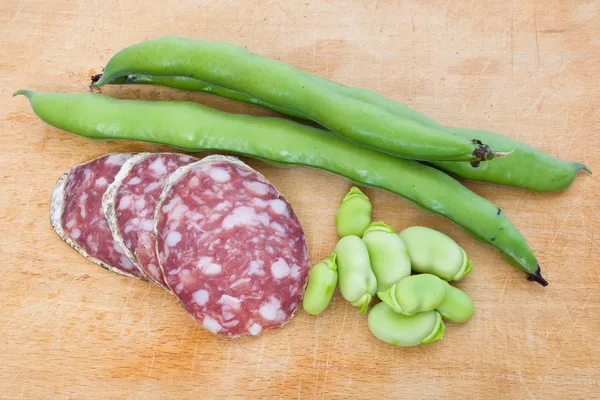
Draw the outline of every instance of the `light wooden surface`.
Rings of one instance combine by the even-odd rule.
[[[599,185],[597,177],[581,175],[570,189],[558,194],[544,194],[469,182],[468,186],[503,208],[537,254],[550,285],[546,289],[524,280],[524,274],[510,268],[492,248],[474,241],[450,222],[424,212],[393,195],[376,189],[366,190],[374,204],[374,217],[399,229],[414,224],[430,226],[453,236],[471,255],[476,269],[459,286],[473,297],[477,314],[466,325],[449,325],[444,340],[419,348],[394,348],[376,340],[367,329],[366,319],[337,294],[331,307],[316,319],[301,312],[283,329],[257,337],[230,341],[216,337],[195,324],[169,294],[150,284],[117,276],[86,261],[59,239],[49,225],[49,197],[56,178],[69,167],[108,152],[166,149],[139,143],[92,143],[41,124],[23,98],[10,98],[13,90],[86,91],[90,74],[99,72],[111,55],[125,46],[157,36],[178,35],[231,42],[346,84],[367,87],[416,108],[443,123],[494,130],[519,139],[565,159],[583,161],[599,173],[600,121],[600,1],[591,1],[339,1],[187,1],[172,5],[144,0],[131,1],[3,0],[0,4],[0,160],[2,179],[0,202],[0,398],[30,398],[307,398],[423,398],[578,399],[600,397],[600,249]],[[278,169],[253,160],[251,164],[267,176],[291,201],[305,229],[312,261],[323,259],[335,245],[334,213],[338,202],[350,184],[332,175],[304,168]],[[128,98],[192,99],[225,110],[265,115],[266,111],[203,95],[147,87],[105,89],[105,93]]]

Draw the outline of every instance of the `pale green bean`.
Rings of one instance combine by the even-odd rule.
[[[311,268],[309,275],[308,282],[303,299],[303,307],[306,312],[312,315],[317,315],[326,309],[331,301],[335,289],[337,284],[338,276],[336,261],[336,253],[332,253],[331,255]]]
[[[368,251],[365,245],[359,237],[354,235],[350,235],[341,239],[336,246],[335,251],[337,255],[337,261],[340,291],[343,297],[359,309],[361,313],[365,313],[372,298],[376,292],[377,286],[376,278],[371,269]]]
[[[450,322],[461,323],[468,321],[471,317],[474,311],[474,307],[471,299],[465,292],[447,283],[447,290],[445,299],[436,309],[444,319]]]
[[[372,269],[376,277],[378,285],[378,292],[382,292],[387,290],[394,284],[411,274],[411,263],[405,245],[394,229],[382,222],[373,222],[364,233],[362,239],[368,250]]]
[[[456,281],[461,279],[472,271],[472,264],[465,251],[452,239],[440,232],[426,227],[415,226],[406,229],[399,233],[407,249],[411,262],[411,268],[416,272],[433,274],[447,281]]]
[[[407,277],[390,287],[387,291],[378,293],[379,298],[388,305],[396,312],[406,315],[413,315],[417,313],[433,310],[437,308],[443,302],[446,295],[446,282],[434,275],[428,274],[421,274]]]
[[[379,339],[387,343],[398,346],[413,346],[430,343],[436,340],[442,339],[445,330],[445,326],[440,315],[437,311],[429,311],[409,316],[397,313],[385,303],[379,303],[372,308],[368,317],[368,326],[372,333]]]
[[[371,214],[372,206],[367,196],[359,188],[352,187],[349,192],[345,195],[337,212],[336,217],[336,229],[339,237],[342,238],[346,236],[353,235],[361,237],[371,222]]]

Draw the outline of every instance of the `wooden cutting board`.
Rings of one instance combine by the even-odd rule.
[[[395,348],[378,341],[367,329],[366,319],[337,294],[331,308],[316,318],[301,311],[285,328],[256,337],[225,341],[196,325],[171,296],[153,285],[112,274],[86,261],[58,238],[49,225],[49,197],[56,178],[69,167],[109,152],[167,150],[159,146],[137,143],[92,143],[42,124],[32,113],[24,98],[10,98],[18,88],[54,91],[86,91],[90,74],[98,73],[112,54],[124,47],[156,36],[177,35],[230,42],[346,84],[370,88],[411,106],[442,123],[490,129],[527,142],[564,159],[582,161],[599,172],[600,122],[600,1],[592,1],[352,1],[188,1],[166,6],[166,2],[136,1],[3,0],[0,4],[0,116],[2,189],[0,199],[0,398],[141,398],[345,398],[368,399],[393,398],[557,398],[580,399],[597,397],[600,392],[600,245],[600,187],[597,177],[580,175],[572,187],[561,193],[543,194],[479,183],[466,184],[505,210],[535,251],[550,285],[546,289],[525,280],[524,274],[509,267],[493,249],[472,239],[458,227],[381,190],[366,189],[374,204],[374,217],[399,229],[418,224],[438,229],[459,241],[474,261],[474,272],[458,285],[472,296],[477,310],[472,320],[463,325],[449,324],[444,340],[416,348]],[[249,161],[287,195],[304,227],[314,263],[327,255],[336,243],[334,219],[337,204],[351,184],[331,174],[305,168],[278,169],[257,161]],[[204,95],[147,87],[123,88],[105,88],[104,93],[125,98],[193,100],[231,112],[270,115],[267,111]]]

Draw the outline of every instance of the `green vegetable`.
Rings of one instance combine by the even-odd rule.
[[[540,192],[550,192],[563,190],[571,184],[580,171],[592,172],[585,164],[578,162],[566,162],[516,140],[489,131],[441,126],[422,114],[402,104],[386,98],[369,90],[344,86],[313,74],[305,73],[313,79],[329,89],[362,102],[376,106],[399,117],[413,120],[421,124],[467,139],[477,138],[499,152],[512,152],[510,157],[498,157],[482,164],[476,169],[467,163],[446,161],[430,162],[436,167],[462,178],[523,188]],[[110,83],[143,83],[159,85],[188,90],[203,91],[234,100],[259,105],[290,116],[306,119],[307,117],[292,110],[270,105],[241,93],[209,85],[193,78],[140,75],[128,75],[111,81]]]
[[[368,326],[372,333],[379,339],[387,343],[398,346],[413,346],[430,343],[436,340],[442,339],[445,330],[445,326],[440,315],[437,311],[428,311],[409,316],[397,313],[385,303],[379,303],[372,308],[368,316]]]
[[[241,154],[282,164],[299,164],[329,171],[365,185],[377,187],[390,191],[412,201],[425,209],[446,217],[463,227],[474,236],[497,248],[518,268],[526,272],[531,279],[546,285],[534,255],[518,231],[495,205],[474,193],[446,174],[428,166],[358,147],[328,132],[278,118],[263,118],[225,113],[190,102],[153,102],[134,100],[121,100],[90,93],[36,93],[25,89],[14,93],[27,96],[35,113],[48,124],[82,136],[94,139],[125,139],[167,144],[188,151],[211,150]]]
[[[457,136],[466,138],[475,136],[498,151],[512,151],[510,157],[498,158],[481,164],[479,168],[473,168],[465,163],[445,162],[434,162],[430,164],[462,178],[518,187],[540,192],[550,192],[563,190],[573,182],[579,171],[592,172],[585,164],[577,162],[567,162],[563,161],[516,140],[511,139],[492,132],[451,127],[446,129]]]
[[[456,281],[461,279],[472,271],[472,264],[470,260],[463,249],[450,238],[442,233],[426,227],[415,226],[406,229],[399,233],[407,249],[411,262],[411,268],[416,272],[433,274],[447,281]],[[502,216],[499,212],[497,216]],[[495,236],[492,241],[497,239]]]
[[[290,116],[301,119],[307,120],[306,116],[295,111],[275,106],[265,103],[258,99],[247,95],[240,92],[212,85],[196,79],[179,76],[154,76],[146,75],[132,74],[117,78],[107,83],[114,84],[147,84],[165,86],[177,89],[203,92],[213,94],[225,98],[249,104],[257,105]],[[93,85],[101,78],[102,74],[92,76]]]
[[[136,74],[166,77],[179,77],[194,78],[210,85],[241,93],[271,107],[290,110],[316,122],[337,134],[357,144],[405,158],[432,161],[461,161],[477,163],[499,156],[475,138],[468,140],[447,134],[441,129],[426,126],[412,120],[394,115],[375,106],[357,100],[325,87],[307,74],[281,62],[257,55],[237,46],[225,43],[194,40],[177,37],[166,37],[148,41],[131,46],[115,54],[109,61],[102,76],[94,85],[101,86],[114,80]]]
[[[358,308],[361,313],[365,313],[377,288],[377,282],[371,268],[368,252],[366,246],[358,236],[351,235],[340,239],[335,248],[337,259],[340,292],[344,298]]]
[[[367,196],[356,187],[352,187],[342,200],[340,207],[337,212],[336,217],[336,229],[339,237],[342,238],[349,235],[353,235],[361,237],[371,222],[371,214],[372,206]]]
[[[447,283],[446,296],[444,300],[436,309],[444,319],[450,322],[461,323],[468,321],[472,316],[474,309],[473,304],[469,296],[463,291]]]
[[[428,274],[421,274],[406,277],[390,287],[387,291],[378,293],[379,298],[388,305],[396,312],[406,315],[412,315],[417,313],[436,309],[443,302],[446,295],[447,282],[446,282],[434,275]]]
[[[362,239],[368,250],[372,269],[377,279],[379,293],[387,290],[393,285],[411,274],[411,263],[405,245],[394,229],[387,225],[381,222],[373,222],[364,233]]]
[[[337,284],[338,276],[336,261],[336,254],[332,253],[329,257],[316,265],[310,270],[308,282],[303,299],[303,307],[306,312],[312,315],[317,315],[326,309],[331,301],[335,289]]]

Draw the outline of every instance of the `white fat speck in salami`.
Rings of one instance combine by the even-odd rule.
[[[244,185],[249,192],[254,195],[264,196],[268,194],[270,190],[270,186],[264,183],[257,181],[244,181]]]
[[[168,289],[158,263],[153,233],[154,221],[154,215],[157,201],[168,176],[180,167],[198,160],[194,157],[173,153],[140,153],[127,160],[107,190],[104,197],[103,206],[109,225],[115,239],[123,248],[125,252],[134,262],[138,268],[142,271],[155,283],[164,288]],[[175,246],[181,238],[179,232],[173,230],[168,237],[168,245]],[[187,211],[188,207],[174,202],[172,206],[181,213]]]
[[[272,296],[269,300],[261,305],[259,311],[260,315],[265,319],[271,321],[276,319],[281,309],[281,301],[273,297]]]
[[[209,331],[225,336],[256,335],[264,331],[281,326],[290,319],[301,300],[308,276],[309,262],[303,231],[290,205],[263,176],[233,157],[211,156],[200,161],[180,168],[169,177],[158,202],[154,221],[158,259],[167,283],[190,314]]]
[[[249,267],[248,274],[251,275],[255,275],[253,274],[259,275],[263,275],[265,274],[263,269],[264,263],[264,261],[260,260],[253,260],[249,262]]]
[[[284,258],[281,257],[271,265],[271,270],[272,274],[275,279],[281,279],[286,277],[290,275],[291,271],[291,269],[287,263]]]
[[[273,211],[277,214],[289,215],[288,214],[287,204],[279,199],[274,199],[276,200],[271,200],[269,203]]]
[[[209,292],[203,289],[199,289],[192,293],[192,298],[194,302],[200,306],[202,306],[207,303],[209,298]]]
[[[180,241],[182,237],[180,233],[176,231],[172,231],[167,234],[166,239],[165,241],[167,246],[172,247],[174,247]]]
[[[144,279],[143,273],[137,269],[120,244],[114,240],[102,209],[102,199],[107,187],[115,178],[121,167],[133,155],[129,153],[122,154],[112,154],[100,157],[86,163],[73,167],[60,177],[52,193],[51,216],[51,223],[58,235],[86,258],[114,272],[133,277]]]
[[[220,333],[223,328],[216,320],[207,315],[205,315],[203,321],[202,320],[202,325],[208,330],[213,333]]]
[[[249,329],[249,333],[254,336],[258,335],[262,330],[262,326],[256,323],[255,323],[251,325]]]
[[[229,181],[230,177],[229,173],[225,169],[217,168],[213,168],[210,172],[210,177],[214,180],[218,182],[225,182]]]
[[[106,178],[105,177],[101,177],[97,179],[96,178],[95,184],[97,187],[102,188],[107,186],[108,182]]]

